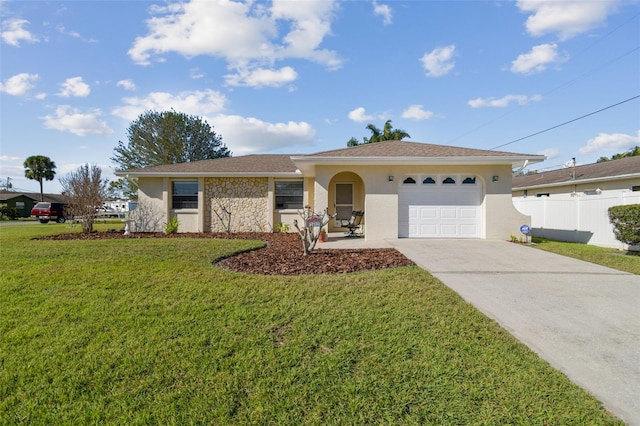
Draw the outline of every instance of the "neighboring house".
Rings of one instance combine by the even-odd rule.
[[[40,193],[15,192],[3,190],[4,191],[0,191],[0,203],[3,204],[10,208],[15,208],[18,212],[18,216],[23,218],[30,217],[31,208],[40,201]],[[63,203],[66,202],[64,196],[59,194],[43,194],[44,201],[49,202]]]
[[[513,178],[513,188],[514,204],[518,210],[532,218],[532,235],[563,241],[577,242],[622,249],[629,248],[616,240],[608,216],[608,208],[617,205],[640,204],[640,155],[609,161],[529,174]]]
[[[291,225],[302,208],[308,205],[316,212],[328,211],[339,219],[349,219],[352,210],[364,210],[363,230],[366,240],[406,237],[469,238],[507,239],[523,224],[530,224],[530,219],[516,210],[511,197],[512,168],[545,160],[543,156],[463,148],[401,141],[386,141],[305,155],[250,155],[159,166],[115,172],[117,176],[138,179],[138,215],[145,211],[147,225],[137,231],[164,230],[163,225],[175,216],[179,219],[179,232],[221,232],[228,228],[233,232],[270,232],[280,223]],[[336,221],[330,221],[328,232],[347,231]]]

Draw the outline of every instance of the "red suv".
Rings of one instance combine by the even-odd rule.
[[[31,217],[37,218],[40,222],[45,224],[52,220],[56,221],[59,223],[63,223],[66,221],[65,214],[65,204],[61,203],[39,202],[31,209]]]

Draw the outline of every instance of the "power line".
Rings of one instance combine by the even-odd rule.
[[[542,93],[543,98],[547,96],[547,95],[569,86],[605,68],[623,58],[639,50],[640,50],[640,46],[637,46],[632,49],[608,61],[593,69],[582,74],[547,91]],[[503,118],[508,115],[520,110],[523,106],[521,105],[516,105],[500,115],[454,138],[447,141],[447,143],[451,143],[462,138]]]
[[[592,112],[573,119],[554,126],[534,133],[526,136],[506,143],[495,147],[489,150],[494,150],[529,138],[549,131],[571,123],[601,112],[620,105],[638,98],[640,98],[640,95],[637,95],[627,99]]]

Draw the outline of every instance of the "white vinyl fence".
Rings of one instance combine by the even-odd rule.
[[[585,243],[598,246],[622,249],[630,248],[614,238],[613,227],[609,222],[608,209],[610,206],[636,204],[640,203],[640,192],[618,192],[604,193],[597,195],[586,195],[572,196],[568,194],[553,194],[549,197],[513,197],[514,206],[522,213],[531,216],[533,236],[562,241]],[[640,247],[632,247],[636,249]]]

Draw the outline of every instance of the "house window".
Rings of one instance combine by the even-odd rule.
[[[17,210],[24,210],[25,208],[25,203],[21,201],[17,201],[19,202],[16,202],[15,206]]]
[[[476,182],[476,178],[474,177],[468,177],[464,179],[462,183],[465,184],[475,184]]]
[[[172,209],[198,209],[198,181],[172,181]]]
[[[303,181],[275,181],[275,209],[302,209],[303,205]]]
[[[409,177],[407,178],[402,182],[405,184],[414,184],[416,183],[415,179],[411,178],[413,177]]]
[[[448,177],[444,179],[442,183],[445,184],[454,184],[456,183],[454,179],[450,177]]]
[[[428,177],[423,180],[423,184],[434,184],[436,183],[434,179],[432,177]]]

